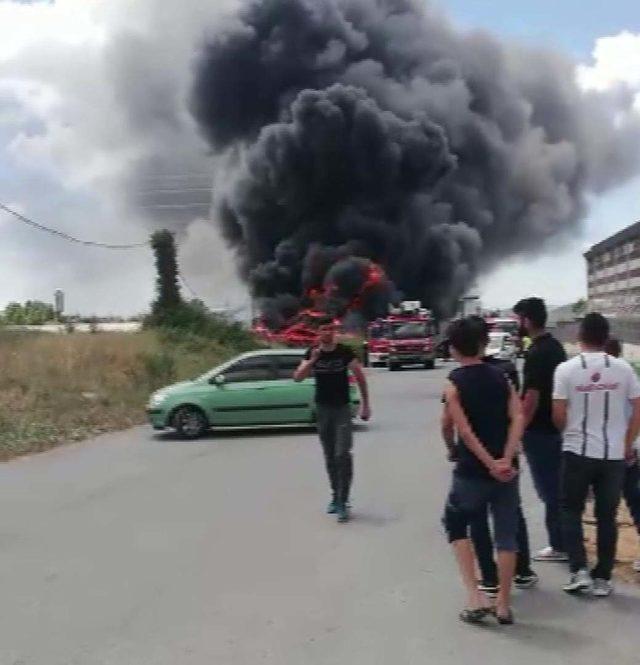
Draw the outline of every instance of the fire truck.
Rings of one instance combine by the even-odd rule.
[[[367,330],[367,353],[368,363],[372,365],[386,365],[392,372],[405,365],[420,364],[429,369],[435,367],[437,326],[430,312],[422,307],[419,301],[404,301],[399,307],[390,309],[389,315],[370,324]]]

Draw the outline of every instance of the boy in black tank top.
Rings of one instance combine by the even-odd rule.
[[[450,541],[454,548],[463,581],[468,594],[467,608],[459,615],[466,622],[480,622],[492,611],[488,598],[478,590],[475,575],[475,556],[469,533],[470,523],[488,507],[492,513],[498,559],[499,589],[495,610],[499,622],[505,624],[514,622],[510,604],[510,595],[516,560],[519,493],[515,460],[523,429],[523,421],[518,394],[500,370],[483,362],[484,344],[482,331],[472,318],[455,321],[448,332],[454,356],[462,365],[451,373],[445,392],[448,411],[458,438],[458,457],[443,520]]]

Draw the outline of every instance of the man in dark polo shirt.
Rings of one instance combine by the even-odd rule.
[[[545,506],[545,522],[550,546],[542,549],[532,558],[536,561],[560,562],[568,560],[563,540],[560,501],[560,486],[562,458],[562,438],[552,419],[552,398],[554,373],[558,365],[566,360],[566,354],[562,345],[546,330],[547,316],[546,305],[542,299],[532,297],[519,301],[513,311],[519,319],[521,328],[532,340],[524,366],[522,395],[525,424],[523,446],[537,494]]]
[[[361,418],[366,421],[371,417],[368,388],[362,365],[350,348],[336,342],[336,327],[329,317],[319,326],[319,345],[308,350],[306,356],[294,374],[295,381],[302,381],[313,373],[315,377],[316,389],[315,399],[318,429],[332,492],[332,498],[327,510],[328,514],[336,514],[339,522],[349,521],[349,496],[353,472],[352,451],[352,419],[348,374],[352,370],[358,385],[361,396]]]

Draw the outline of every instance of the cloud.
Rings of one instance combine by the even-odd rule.
[[[214,25],[220,12],[233,2],[204,3],[192,0],[178,4],[144,0],[133,3],[123,0],[58,0],[52,3],[0,2],[0,200],[16,202],[26,214],[79,237],[110,242],[137,242],[155,228],[170,227],[182,235],[185,248],[191,242],[188,227],[210,213],[211,153],[199,136],[185,102],[191,79],[191,62],[204,35]],[[52,282],[77,295],[69,300],[85,311],[138,311],[147,305],[152,287],[143,289],[128,289],[129,275],[145,273],[149,258],[121,257],[123,271],[115,258],[70,248],[60,240],[16,227],[18,223],[3,216],[0,225],[0,262],[4,279],[0,281],[0,308],[8,299],[47,296]],[[213,255],[223,252],[223,242],[215,232],[205,237]],[[232,284],[234,296],[240,298],[239,279],[227,272],[223,284]],[[212,263],[211,270],[215,278],[218,263]],[[119,297],[112,298],[108,284]]]
[[[584,90],[604,92],[619,88],[627,89],[635,97],[634,106],[640,114],[640,33],[633,33],[626,30],[618,34],[599,38],[596,43],[592,53],[593,64],[580,65],[577,69],[578,82]]]
[[[108,242],[137,242],[155,228],[167,226],[180,233],[183,268],[196,290],[216,305],[229,293],[232,304],[246,299],[245,288],[235,276],[233,257],[215,230],[202,220],[209,215],[210,190],[215,164],[209,146],[202,140],[187,106],[195,56],[202,42],[213,32],[219,33],[224,14],[240,0],[184,0],[180,3],[163,0],[62,0],[28,3],[0,0],[0,200],[16,205],[27,215],[80,237]],[[49,298],[56,287],[66,290],[71,309],[87,312],[136,312],[147,306],[153,290],[153,266],[148,253],[114,254],[73,246],[20,225],[0,215],[0,308],[9,299]],[[625,33],[598,41],[591,65],[579,68],[579,80],[586,89],[614,94],[622,86],[635,91],[632,70],[639,76],[640,66],[630,67],[639,37]],[[336,40],[321,55],[321,66],[329,66],[344,57]],[[450,107],[438,111],[452,117],[467,91],[451,87]],[[352,78],[364,80],[373,73],[354,69]],[[616,60],[612,42],[626,54]],[[415,96],[429,92],[413,87]]]

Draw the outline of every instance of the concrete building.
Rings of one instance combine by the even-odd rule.
[[[595,245],[585,254],[588,270],[588,292],[589,310],[598,311],[610,317],[616,318],[633,319],[640,318],[640,220],[620,232]]]

